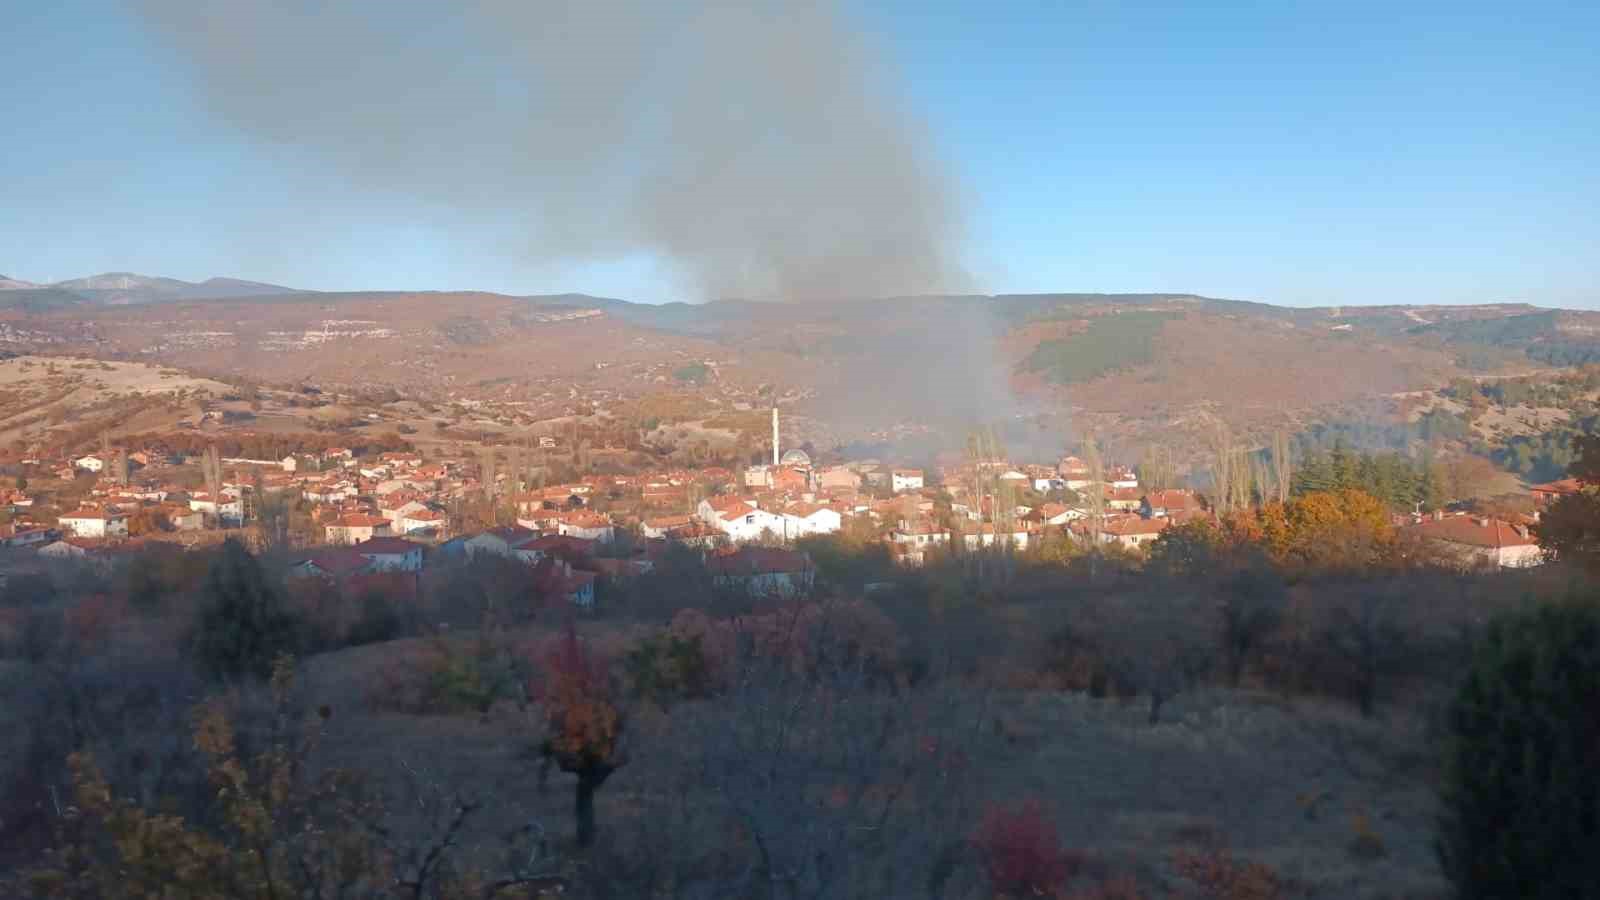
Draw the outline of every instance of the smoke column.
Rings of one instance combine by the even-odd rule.
[[[967,281],[955,260],[962,234],[959,205],[919,123],[899,104],[877,57],[828,2],[687,0],[470,0],[457,4],[354,2],[350,0],[135,0],[145,21],[189,70],[214,113],[254,139],[318,158],[364,188],[409,195],[473,221],[515,224],[516,252],[536,261],[613,258],[648,252],[669,260],[701,295],[797,299],[959,291]]]

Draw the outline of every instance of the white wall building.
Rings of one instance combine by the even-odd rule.
[[[123,514],[97,510],[79,510],[59,517],[58,524],[63,532],[75,537],[99,539],[124,537],[128,535],[127,516]]]
[[[920,490],[924,487],[924,473],[919,469],[904,469],[899,468],[891,470],[891,489],[897,493]]]

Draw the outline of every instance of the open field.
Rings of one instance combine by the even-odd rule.
[[[1292,896],[1327,898],[1430,898],[1446,896],[1430,846],[1434,814],[1429,743],[1418,721],[1399,711],[1365,721],[1351,710],[1315,701],[1290,701],[1254,692],[1213,689],[1175,698],[1162,724],[1146,725],[1144,706],[1071,694],[1032,692],[968,693],[963,715],[975,721],[973,789],[999,803],[1038,798],[1055,814],[1065,845],[1084,850],[1116,870],[1137,872],[1149,882],[1178,885],[1170,860],[1175,849],[1227,845],[1238,857],[1269,863],[1298,888]],[[491,801],[477,829],[494,835],[534,818],[560,833],[570,826],[570,781],[561,774],[542,792],[527,753],[535,734],[527,714],[504,702],[486,716],[413,716],[370,709],[384,666],[405,654],[404,642],[346,650],[306,661],[309,700],[336,708],[324,742],[327,763],[391,773],[400,792],[408,766],[435,782]],[[613,777],[598,798],[600,821],[620,830],[649,829],[649,822],[635,819],[657,793],[670,753],[657,756],[650,742],[671,738],[666,723],[647,723],[633,760]],[[1369,831],[1378,841],[1354,850],[1358,831]]]
[[[223,396],[231,390],[227,385],[163,366],[72,357],[23,356],[0,360],[0,445],[17,441],[50,443],[52,437],[74,430],[104,432],[112,434],[171,427],[181,416],[177,395],[198,399],[208,396]]]

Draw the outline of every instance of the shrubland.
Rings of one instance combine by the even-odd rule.
[[[1596,606],[1581,566],[1497,573],[1442,565],[1396,536],[1370,496],[1310,492],[1279,507],[1169,529],[1146,559],[1065,549],[946,556],[919,570],[894,569],[867,540],[813,539],[820,586],[808,597],[748,596],[716,586],[692,551],[675,547],[651,574],[607,586],[594,613],[544,606],[508,560],[434,561],[419,583],[355,590],[283,577],[286,558],[229,544],[203,552],[146,551],[115,570],[62,568],[8,584],[1,598],[0,876],[13,896],[694,897],[1153,897],[1445,896],[1451,884],[1549,870],[1551,858],[1501,853],[1495,874],[1471,869],[1498,820],[1568,802],[1576,819],[1544,844],[1558,858],[1593,834],[1574,704],[1600,691],[1578,620],[1542,619]],[[1476,727],[1516,701],[1550,752],[1535,793],[1514,770],[1473,761],[1516,758],[1519,733]],[[1541,688],[1563,659],[1561,696]]]

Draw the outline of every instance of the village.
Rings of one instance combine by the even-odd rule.
[[[357,454],[345,446],[275,459],[222,457],[212,447],[197,458],[122,447],[62,460],[28,459],[30,473],[0,496],[10,520],[0,526],[0,575],[29,570],[54,559],[111,567],[153,541],[203,547],[234,535],[259,548],[270,544],[290,556],[289,575],[351,586],[376,576],[416,576],[431,564],[491,554],[524,563],[538,595],[585,609],[595,606],[597,579],[625,580],[651,571],[671,544],[697,552],[720,585],[768,594],[806,594],[815,575],[804,539],[836,534],[883,544],[894,564],[917,568],[944,554],[1029,551],[1053,542],[1138,557],[1170,527],[1193,521],[1218,521],[1219,512],[1202,490],[1142,483],[1134,467],[1066,454],[1051,464],[1013,461],[996,454],[948,453],[929,469],[875,460],[821,463],[800,448],[782,450],[777,410],[773,410],[772,460],[736,471],[721,465],[634,474],[592,474],[548,485],[542,470],[500,460],[494,451],[427,456],[413,450]],[[1472,567],[1521,568],[1544,561],[1530,528],[1549,501],[1579,488],[1571,479],[1532,487],[1531,512],[1494,517],[1471,511],[1440,509],[1393,515],[1393,526]],[[51,481],[88,487],[77,508],[42,513],[30,488]]]

